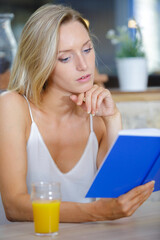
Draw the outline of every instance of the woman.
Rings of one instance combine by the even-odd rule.
[[[45,5],[36,11],[30,18],[24,27],[12,71],[8,91],[0,97],[0,109],[1,113],[0,128],[0,189],[6,216],[10,221],[33,221],[32,207],[30,199],[30,187],[32,182],[39,181],[61,181],[62,197],[60,216],[60,222],[79,222],[115,219],[131,215],[151,194],[154,186],[153,182],[137,187],[126,194],[116,199],[100,199],[96,201],[92,199],[85,199],[85,195],[89,186],[107,151],[112,144],[121,128],[121,119],[120,114],[108,90],[93,84],[95,64],[95,55],[93,45],[88,28],[79,13],[67,7],[59,5]]]

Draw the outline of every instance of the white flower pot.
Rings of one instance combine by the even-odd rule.
[[[145,58],[141,57],[132,57],[128,58],[117,58],[116,61],[118,77],[120,86],[120,90],[125,91],[142,91],[146,90],[148,82],[148,81],[147,62]]]

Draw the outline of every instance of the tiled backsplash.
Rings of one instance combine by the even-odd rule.
[[[117,103],[117,106],[121,113],[122,117],[123,127],[124,129],[135,128],[160,128],[160,101],[135,101],[133,102],[121,102]]]

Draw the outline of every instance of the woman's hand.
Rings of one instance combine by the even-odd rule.
[[[71,94],[70,99],[78,105],[82,107],[87,113],[91,113],[93,115],[105,117],[114,115],[116,113],[117,109],[115,104],[113,100],[110,92],[106,89],[97,85],[93,85],[93,86],[91,89],[84,93],[80,93],[79,95],[72,95]]]
[[[154,187],[154,181],[152,181],[148,183],[137,187],[133,189],[127,193],[117,198],[113,199],[101,199],[96,202],[94,202],[95,206],[94,210],[95,212],[95,218],[100,220],[112,220],[130,216],[134,213],[139,206],[141,206],[144,201],[147,200],[153,191]]]

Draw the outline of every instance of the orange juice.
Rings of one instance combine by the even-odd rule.
[[[35,233],[44,234],[54,233],[58,232],[59,226],[59,216],[60,206],[60,202],[59,200],[55,200],[47,201],[43,200],[45,201],[33,201],[32,203],[33,209],[34,223],[35,229]]]

